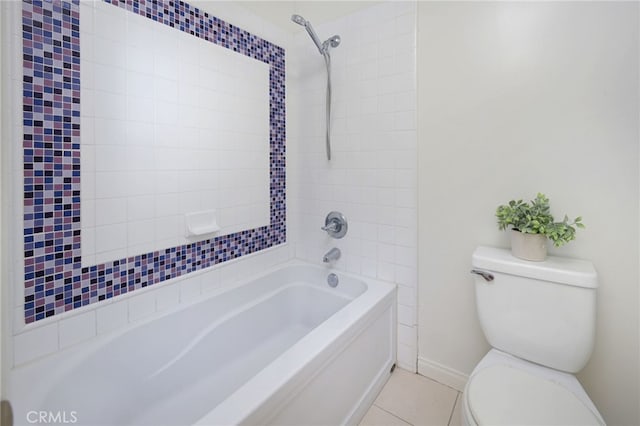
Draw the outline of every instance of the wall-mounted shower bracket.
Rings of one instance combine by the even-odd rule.
[[[325,225],[321,229],[327,232],[330,236],[334,238],[339,239],[345,236],[347,232],[348,228],[346,217],[342,213],[335,211],[331,211],[326,217],[325,221]]]

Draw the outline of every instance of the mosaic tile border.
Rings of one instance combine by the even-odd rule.
[[[109,3],[269,64],[270,94],[270,225],[198,242],[165,249],[83,268],[81,264],[80,185],[80,65],[79,0],[23,0],[22,14],[23,60],[24,238],[25,322],[29,323],[83,306],[120,295],[286,242],[285,177],[285,70],[284,49],[208,14],[182,1],[156,0],[103,0]]]

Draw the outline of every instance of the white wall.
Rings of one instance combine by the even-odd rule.
[[[298,90],[293,93],[294,108],[290,110],[289,123],[288,155],[297,158],[298,166],[288,170],[295,184],[287,193],[294,201],[294,215],[300,220],[296,226],[296,256],[321,265],[323,254],[336,245],[342,250],[342,258],[336,262],[335,268],[398,284],[398,362],[404,368],[415,371],[416,349],[417,215],[415,41],[415,2],[387,2],[314,27],[322,41],[336,33],[342,37],[342,44],[331,51],[332,59],[333,106],[332,129],[332,161],[327,161],[325,151],[325,101],[326,73],[323,59],[306,33],[297,33],[288,60],[294,62],[292,73]],[[326,215],[333,210],[341,211],[348,219],[349,231],[342,240],[333,240],[320,230]]]
[[[596,349],[588,365],[578,376],[609,425],[639,424],[638,307],[638,196],[639,192],[638,111],[638,3],[587,2],[499,3],[461,3],[419,2],[418,70],[419,158],[419,370],[459,387],[488,348],[477,322],[472,281],[469,275],[470,256],[476,245],[508,246],[507,235],[498,231],[494,215],[496,206],[513,198],[533,198],[538,190],[550,196],[553,214],[583,215],[587,229],[578,233],[577,240],[551,254],[591,259],[599,272]]]
[[[381,3],[381,1],[366,1],[362,0],[354,1],[346,1],[342,0],[332,1],[323,0],[319,1],[308,1],[310,0],[296,1],[287,0],[281,1],[253,1],[241,0],[242,7],[246,8],[266,20],[278,26],[286,31],[295,32],[304,32],[303,28],[293,23],[290,18],[292,14],[299,14],[312,22],[314,26],[340,18],[369,7]]]

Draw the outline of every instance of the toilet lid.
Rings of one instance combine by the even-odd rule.
[[[475,421],[479,425],[602,425],[600,419],[579,399],[570,391],[564,387],[552,381],[546,379],[506,365],[495,365],[481,370],[470,379],[467,389],[467,400],[470,411]]]

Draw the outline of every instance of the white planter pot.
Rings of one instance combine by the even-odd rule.
[[[515,230],[511,230],[511,244],[512,254],[516,257],[526,260],[533,261],[545,261],[547,254],[547,238],[545,235],[524,233]]]

